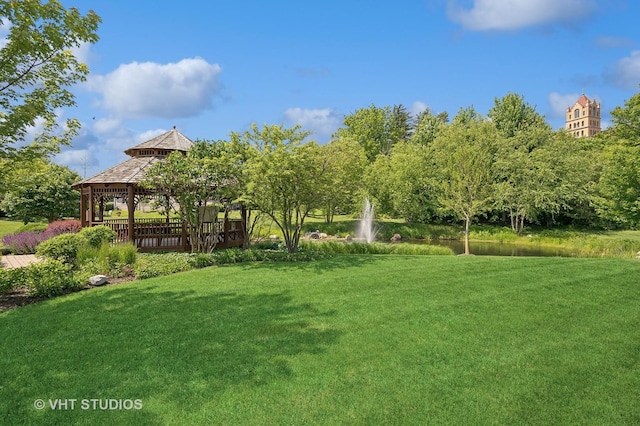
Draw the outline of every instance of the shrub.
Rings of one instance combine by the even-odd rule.
[[[2,245],[9,251],[14,254],[31,254],[35,253],[39,244],[53,237],[64,234],[78,232],[81,228],[80,221],[76,220],[55,221],[47,225],[40,223],[33,223],[22,226],[18,231],[12,234],[3,236]]]
[[[109,243],[113,242],[117,234],[110,228],[103,225],[98,226],[83,228],[79,233],[85,238],[92,247],[100,248],[104,243]]]
[[[192,255],[191,262],[195,268],[202,268],[212,266],[216,264],[216,260],[214,255],[212,254],[197,253]]]
[[[169,275],[175,273],[194,269],[193,263],[190,260],[190,254],[186,253],[171,253],[155,254],[141,254],[138,258],[134,267],[134,272],[137,279],[145,279],[160,276]]]
[[[100,248],[96,248],[88,244],[80,246],[77,253],[76,262],[81,272],[88,273],[91,275],[102,274],[112,277],[122,277],[132,275],[133,271],[132,268],[136,261],[137,255],[137,249],[132,243],[125,243],[113,245],[105,243]]]
[[[75,233],[79,232],[82,228],[81,223],[79,220],[72,219],[74,220],[69,220],[55,221],[50,223],[47,227],[45,231],[49,238],[62,234]]]
[[[452,255],[453,251],[449,248],[440,246],[434,246],[423,244],[401,244],[369,243],[364,243],[354,242],[348,243],[337,241],[324,241],[322,242],[304,242],[300,245],[304,248],[327,254],[391,254],[414,255]]]
[[[4,235],[2,242],[4,247],[14,254],[32,254],[36,252],[36,247],[42,242],[46,240],[47,236],[42,232],[27,231],[16,234]]]
[[[25,268],[17,268],[13,269],[0,269],[0,295],[8,292],[19,286],[24,284],[25,280],[24,279]]]
[[[52,259],[56,259],[68,264],[73,264],[76,260],[78,251],[81,246],[87,243],[86,237],[78,233],[76,234],[62,234],[47,240],[43,242],[37,247],[36,254],[40,256]]]
[[[49,259],[42,262],[34,263],[25,268],[25,282],[30,291],[30,296],[41,297],[52,297],[60,294],[67,290],[77,290],[83,287],[83,284],[78,281],[70,271],[71,267],[58,260],[53,259]]]

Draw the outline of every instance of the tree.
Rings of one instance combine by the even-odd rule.
[[[240,196],[240,187],[237,176],[241,174],[241,159],[231,148],[229,143],[222,141],[215,142],[197,141],[186,154],[177,151],[173,152],[162,161],[155,162],[147,171],[145,181],[141,184],[177,201],[179,217],[186,223],[191,243],[192,252],[209,253],[214,249],[218,241],[218,229],[212,223],[217,223],[218,210],[221,205],[224,209],[226,220],[231,203]]]
[[[86,64],[80,63],[71,51],[84,43],[95,43],[98,39],[96,31],[101,20],[92,10],[84,17],[75,8],[65,9],[57,0],[50,0],[44,3],[39,0],[26,0],[20,1],[0,0],[0,21],[9,31],[5,44],[0,50],[0,158],[41,157],[57,151],[60,144],[68,144],[81,126],[77,120],[67,119],[61,134],[54,134],[59,127],[57,120],[57,109],[75,106],[74,96],[68,88],[78,82],[85,80],[88,70]],[[29,130],[37,126],[42,128],[32,144],[21,147]]]
[[[411,116],[403,105],[397,105],[392,108],[388,106],[381,108],[372,105],[368,108],[360,109],[344,118],[344,127],[338,129],[333,138],[348,138],[357,141],[364,149],[369,163],[373,163],[378,155],[389,156],[392,148],[395,143],[406,140],[410,137],[412,129],[412,121]]]
[[[339,211],[344,212],[353,212],[355,196],[363,186],[362,177],[365,171],[367,162],[364,150],[358,143],[350,139],[343,138],[333,140],[328,144],[320,147],[321,161],[325,164],[326,168],[323,181],[325,185],[322,192],[323,205],[322,209],[325,216],[326,223],[332,223],[334,215]]]
[[[624,107],[617,106],[611,113],[613,126],[601,135],[607,146],[604,151],[602,174],[599,183],[600,196],[598,200],[598,211],[604,218],[636,227],[640,224],[640,92],[624,102]]]
[[[483,121],[483,117],[477,112],[473,106],[469,106],[465,108],[460,108],[457,113],[452,120],[452,124],[460,126],[468,126],[478,122]]]
[[[501,99],[495,98],[493,107],[489,109],[488,116],[495,125],[498,131],[506,138],[511,138],[523,132],[530,133],[532,128],[550,129],[543,116],[537,113],[536,109],[525,101],[523,96],[513,93],[509,93]]]
[[[413,120],[411,115],[401,103],[397,105],[394,105],[390,112],[388,119],[390,138],[393,144],[409,140],[410,137],[413,130]]]
[[[434,116],[431,111],[427,108],[416,117],[415,121],[416,125],[411,135],[410,140],[412,144],[426,145],[430,144],[436,138],[443,126],[448,123],[448,114],[444,112]]]
[[[469,247],[469,229],[472,220],[490,207],[492,199],[492,168],[494,145],[499,136],[495,126],[490,122],[480,120],[476,118],[468,119],[467,110],[462,110],[464,116],[457,120],[445,129],[441,133],[430,146],[431,154],[438,172],[438,200],[442,207],[464,221],[465,225],[465,254],[470,254]]]
[[[80,209],[80,195],[78,191],[72,189],[71,185],[82,179],[78,174],[66,167],[41,161],[39,161],[27,169],[22,169],[14,172],[11,177],[12,184],[9,190],[5,195],[0,206],[9,216],[21,220],[26,223],[44,219],[50,222],[66,217],[78,217]]]
[[[252,206],[269,216],[282,232],[288,252],[296,252],[298,248],[302,227],[311,210],[322,207],[324,182],[327,165],[320,154],[319,148],[315,142],[302,143],[310,133],[302,130],[299,125],[289,128],[273,125],[264,125],[261,131],[254,123],[249,131],[245,132],[241,138],[252,146],[253,151],[246,164],[246,186],[243,198]]]
[[[617,106],[611,113],[611,117],[613,125],[613,132],[616,138],[620,140],[624,140],[631,145],[640,146],[640,93],[633,96],[624,102],[624,107]]]
[[[404,142],[400,142],[394,146],[389,160],[388,179],[389,194],[394,213],[401,216],[408,222],[426,222],[433,219],[437,212],[437,193],[436,172],[433,167],[427,146]]]
[[[612,146],[607,150],[606,161],[599,184],[602,196],[598,208],[602,216],[615,222],[628,224],[634,227],[640,225],[640,146],[626,146],[621,144]]]

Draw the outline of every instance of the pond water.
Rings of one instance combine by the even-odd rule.
[[[570,251],[565,249],[550,247],[544,247],[528,245],[522,245],[494,242],[472,242],[470,244],[470,250],[471,254],[476,255],[505,256],[531,256],[554,257],[571,257],[576,255]],[[455,254],[464,254],[464,241],[450,240],[430,240],[428,244],[448,247],[452,249]]]

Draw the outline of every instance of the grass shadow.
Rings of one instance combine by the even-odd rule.
[[[135,413],[119,413],[124,419],[153,422],[154,408],[171,406],[175,410],[200,409],[231,387],[256,387],[280,380],[288,380],[295,376],[287,359],[300,354],[320,354],[340,338],[340,331],[327,328],[325,319],[335,313],[320,311],[310,304],[297,304],[287,292],[248,294],[203,290],[165,291],[166,286],[153,285],[130,285],[85,294],[80,298],[25,309],[11,320],[7,317],[0,321],[0,332],[5,338],[0,365],[4,380],[0,389],[0,411],[5,413],[3,424],[15,424],[18,419],[38,422],[51,416],[58,422],[73,423],[84,413],[38,412],[32,408],[33,400],[40,398],[141,398],[148,409]],[[25,334],[19,330],[28,325],[32,328]]]

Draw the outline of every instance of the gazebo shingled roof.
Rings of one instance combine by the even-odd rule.
[[[77,189],[92,184],[137,184],[143,179],[145,170],[155,162],[164,157],[173,151],[179,151],[186,152],[193,146],[193,142],[179,132],[174,128],[169,131],[128,149],[123,152],[133,157],[104,171],[83,180],[72,186]]]
[[[145,170],[160,159],[159,157],[134,157],[116,165],[89,178],[83,180],[73,185],[76,188],[86,184],[112,184],[116,183],[127,184],[137,184],[143,179]]]
[[[172,151],[181,151],[186,152],[193,146],[193,142],[189,139],[177,131],[174,126],[174,129],[124,151],[127,154],[131,156],[146,155],[142,152],[167,150]]]

